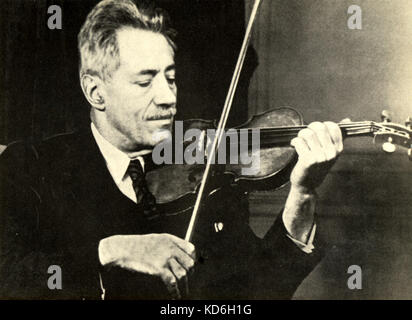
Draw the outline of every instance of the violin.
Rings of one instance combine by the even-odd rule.
[[[299,131],[305,128],[301,114],[297,111],[289,107],[283,107],[259,114],[254,116],[244,124],[226,131],[230,139],[230,132],[239,136],[240,132],[246,132],[250,135],[251,130],[258,130],[260,137],[259,154],[259,169],[253,174],[243,174],[244,169],[250,167],[251,163],[232,163],[228,161],[224,164],[211,164],[211,178],[206,190],[207,196],[227,186],[237,187],[246,192],[262,190],[273,190],[286,184],[289,180],[290,174],[297,160],[297,155],[294,148],[290,146],[290,141],[298,135]],[[149,189],[155,197],[158,212],[165,215],[172,215],[193,210],[200,187],[206,164],[184,164],[159,165],[155,170],[147,171],[146,178]],[[382,122],[364,121],[342,123],[338,124],[341,129],[344,138],[351,137],[372,136],[375,144],[381,145],[384,151],[388,153],[394,152],[397,146],[408,149],[409,160],[412,160],[412,131],[410,118],[405,125],[392,123],[388,111],[383,111],[382,116]],[[203,130],[215,128],[215,121],[205,120],[189,120],[184,122],[187,130],[195,128]],[[235,142],[241,144],[239,140],[225,139],[227,144]],[[250,155],[252,151],[250,147],[245,149]],[[242,149],[237,145],[237,150]],[[209,156],[205,152],[205,157]]]

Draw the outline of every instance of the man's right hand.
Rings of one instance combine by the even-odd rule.
[[[182,297],[179,287],[179,283],[184,283],[187,289],[187,274],[194,267],[196,255],[194,245],[188,242],[170,234],[148,234],[146,235],[116,235],[101,240],[99,244],[99,258],[102,265],[112,264],[126,269],[160,277],[173,297],[178,299]]]

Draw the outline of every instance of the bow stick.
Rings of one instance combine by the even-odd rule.
[[[220,120],[216,130],[217,133],[213,141],[210,154],[208,155],[204,173],[201,182],[193,211],[186,234],[185,240],[190,242],[192,239],[204,193],[205,187],[207,183],[212,161],[215,157],[215,153],[221,142],[222,138],[234,97],[242,68],[243,66],[246,54],[250,41],[252,29],[257,13],[261,0],[255,0],[242,45],[234,72],[225,102]]]

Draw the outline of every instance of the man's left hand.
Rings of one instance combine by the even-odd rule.
[[[283,216],[283,221],[287,230],[292,237],[302,242],[307,242],[308,236],[313,226],[315,207],[315,200],[316,188],[320,186],[339,155],[343,150],[343,142],[341,130],[337,124],[332,122],[313,122],[306,128],[300,131],[297,137],[291,141],[291,145],[295,148],[299,158],[297,163],[291,174],[291,190],[287,199]]]
[[[298,161],[291,175],[291,186],[300,190],[304,193],[312,193],[323,181],[332,166],[343,149],[342,133],[338,125],[332,122],[313,122],[306,128],[300,131],[297,137],[291,141],[291,145],[294,146],[299,156]]]

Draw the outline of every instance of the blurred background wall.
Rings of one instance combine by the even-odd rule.
[[[391,110],[394,115],[393,121],[402,123],[412,112],[412,2],[408,0],[273,0],[262,2],[252,38],[252,43],[257,55],[258,66],[252,78],[248,98],[249,115],[284,105],[292,106],[302,113],[306,122],[321,120],[339,121],[347,116],[353,120],[380,120],[380,114],[383,109]],[[302,285],[294,297],[301,299],[373,299],[412,298],[412,207],[410,203],[412,196],[412,163],[408,161],[404,150],[388,155],[374,147],[370,138],[356,138],[346,141],[346,149],[319,191],[319,233],[323,234],[332,247],[325,259]],[[288,187],[276,192],[252,194],[250,204],[253,214],[252,224],[257,232],[263,233],[274,217],[270,212],[272,203],[279,208],[284,204]],[[348,267],[355,264],[361,266],[363,271],[363,289],[351,291],[347,288]],[[350,30],[347,26],[349,5],[358,4],[362,10],[362,30]],[[246,18],[250,13],[253,0],[246,0]]]

